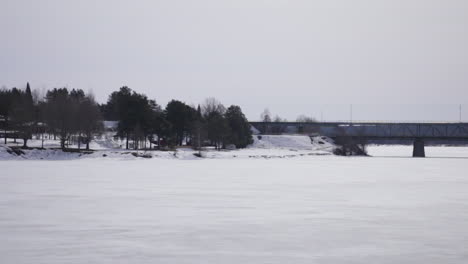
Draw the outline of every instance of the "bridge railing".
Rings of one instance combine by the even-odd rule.
[[[263,133],[296,133],[311,134],[315,133],[330,137],[348,136],[357,137],[392,138],[438,138],[443,139],[468,138],[468,123],[369,123],[345,122],[339,123],[325,122],[309,123],[287,122],[273,122],[269,123],[257,122],[250,122],[253,126]]]

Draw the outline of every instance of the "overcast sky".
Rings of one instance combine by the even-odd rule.
[[[353,119],[370,120],[459,120],[458,104],[464,104],[463,119],[468,121],[468,0],[303,0],[188,0],[184,1],[172,0],[119,0],[0,0],[0,86],[23,87],[28,80],[33,88],[69,87],[93,91],[99,102],[106,102],[108,94],[124,85],[143,93],[164,106],[172,97],[195,105],[207,97],[216,97],[226,105],[239,104],[250,119],[258,119],[261,111],[267,106],[272,113],[292,120],[301,113],[330,120],[350,119],[349,104],[354,104]]]

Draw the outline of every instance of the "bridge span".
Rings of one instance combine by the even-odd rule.
[[[429,142],[432,144],[447,144],[447,142],[454,144],[468,144],[468,123],[441,123],[393,122],[313,122],[309,123],[295,122],[249,122],[252,126],[263,134],[296,134],[319,135],[326,136],[335,139],[344,139],[358,142],[370,142],[384,144],[388,144],[388,142],[398,140],[407,142],[408,141],[413,141],[413,157],[425,157],[424,148],[425,142]]]

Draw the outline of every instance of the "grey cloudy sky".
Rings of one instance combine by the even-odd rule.
[[[405,120],[458,120],[458,104],[464,103],[464,120],[468,118],[468,0],[270,0],[199,0],[195,1],[121,0],[0,0],[0,85],[23,87],[28,80],[34,88],[70,87],[93,91],[99,101],[104,102],[110,92],[126,85],[155,99],[163,105],[173,97],[195,105],[207,97],[216,97],[224,103],[241,105],[250,119],[258,119],[260,112],[267,106],[272,113],[291,119],[302,113],[320,118],[322,112],[325,119],[346,119],[350,116],[348,104],[354,103],[354,119]]]

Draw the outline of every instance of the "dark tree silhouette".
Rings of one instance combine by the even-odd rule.
[[[188,105],[180,101],[172,100],[167,105],[165,111],[166,120],[171,123],[172,127],[172,132],[175,138],[176,144],[182,146],[184,138],[189,137],[193,129],[193,123],[195,119],[197,111]]]
[[[67,88],[62,88],[58,89],[56,88],[47,92],[46,96],[45,115],[45,120],[48,126],[53,133],[58,135],[60,140],[60,145],[62,149],[65,149],[68,141],[71,135],[75,132],[76,128],[76,120],[72,119],[75,117],[75,110],[76,110]]]
[[[238,148],[244,148],[253,142],[252,137],[252,133],[249,122],[243,113],[239,106],[231,105],[227,110],[225,114],[226,119],[230,129],[229,128],[230,133],[228,137],[228,143],[233,144]]]
[[[36,118],[35,117],[35,108],[30,87],[28,82],[25,92],[15,89],[13,92],[14,96],[11,107],[11,116],[12,126],[15,130],[19,132],[19,136],[23,139],[23,148],[27,148],[27,142],[32,136],[35,125]]]
[[[137,93],[129,88],[124,86],[110,95],[106,104],[98,105],[92,95],[87,94],[80,89],[55,88],[46,92],[44,100],[40,100],[38,91],[32,94],[29,82],[24,91],[15,88],[0,90],[0,123],[5,134],[5,144],[8,128],[16,135],[20,135],[24,142],[24,147],[27,147],[27,142],[34,133],[41,134],[44,143],[44,132],[59,138],[61,148],[66,149],[70,143],[77,142],[79,150],[82,144],[86,144],[86,149],[89,149],[89,144],[94,136],[102,131],[102,117],[118,121],[117,136],[126,139],[126,148],[129,149],[129,142],[133,140],[133,148],[146,148],[148,140],[152,144],[157,144],[158,148],[162,146],[190,145],[194,148],[198,149],[210,142],[218,149],[222,148],[229,144],[233,144],[240,148],[244,147],[251,143],[251,135],[250,126],[239,106],[231,106],[228,110],[217,100],[213,98],[206,99],[204,104],[196,108],[176,100],[170,101],[164,110],[153,100],[148,99],[146,95]]]

